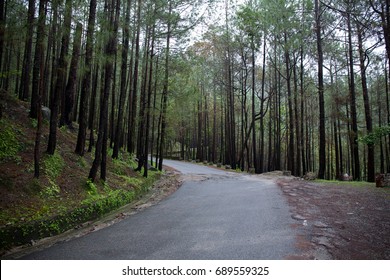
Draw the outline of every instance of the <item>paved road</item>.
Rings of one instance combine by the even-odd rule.
[[[47,249],[25,256],[26,259],[282,259],[297,253],[294,245],[295,233],[291,226],[294,222],[291,218],[287,204],[277,186],[270,181],[254,176],[233,173],[193,164],[167,160],[163,163],[182,172],[185,181],[181,188],[168,198],[158,204],[129,217],[120,222],[108,227],[76,239],[57,244]]]

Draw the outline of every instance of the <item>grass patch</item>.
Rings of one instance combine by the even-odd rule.
[[[9,122],[3,119],[0,119],[0,162],[3,162],[9,160],[15,160],[20,161],[20,156],[19,158],[18,153],[20,150],[20,145],[15,132],[17,131]]]
[[[324,184],[334,185],[343,186],[363,187],[368,187],[375,186],[375,183],[373,183],[362,181],[348,181],[330,180],[317,179],[312,182],[314,182]]]
[[[133,201],[141,196],[149,190],[153,184],[159,177],[159,172],[152,172],[148,178],[138,179],[139,187],[128,191],[121,189],[111,189],[108,185],[103,183],[102,192],[95,195],[91,195],[82,202],[80,206],[72,210],[68,210],[64,207],[53,216],[48,218],[43,218],[54,210],[47,203],[38,211],[32,219],[28,219],[23,223],[18,223],[5,227],[0,228],[0,250],[12,246],[24,244],[32,240],[36,240],[41,238],[58,234],[75,227],[87,221],[95,220],[114,210],[119,208]],[[99,187],[94,184],[98,192]],[[132,181],[135,182],[134,178]]]
[[[57,178],[61,173],[65,165],[65,162],[58,152],[55,152],[54,155],[46,155],[46,156],[43,161],[44,172],[48,179],[48,185],[44,186],[40,192],[39,194],[43,198],[57,197],[60,194],[61,190],[59,186],[57,185],[56,180]]]
[[[55,180],[61,173],[65,165],[65,161],[64,160],[58,152],[57,151],[52,155],[47,155],[44,160],[44,165],[45,173],[50,179]]]

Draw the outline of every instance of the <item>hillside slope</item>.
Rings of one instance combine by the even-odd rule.
[[[77,226],[86,221],[98,218],[108,212],[132,201],[147,191],[161,173],[152,171],[146,180],[137,172],[132,171],[136,163],[128,154],[122,153],[119,160],[108,159],[107,182],[93,182],[86,180],[93,160],[93,153],[87,153],[83,158],[74,153],[77,136],[77,129],[59,128],[58,133],[56,152],[52,157],[45,153],[47,143],[49,126],[47,121],[44,122],[41,144],[40,179],[33,178],[34,172],[33,156],[36,128],[36,121],[28,118],[28,103],[6,97],[2,101],[3,113],[0,122],[0,228],[1,252],[13,246],[24,244],[43,237],[57,234]]]

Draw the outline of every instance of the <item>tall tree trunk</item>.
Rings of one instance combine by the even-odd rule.
[[[27,29],[24,53],[22,72],[19,94],[19,99],[24,100],[28,100],[29,96],[30,82],[30,76],[32,49],[32,43],[34,26],[35,4],[35,0],[29,0],[28,8]]]
[[[146,116],[145,141],[144,146],[144,153],[145,157],[144,166],[144,172],[143,176],[146,177],[148,176],[148,161],[147,161],[149,149],[149,145],[150,139],[149,140],[150,127],[151,111],[152,113],[151,103],[153,87],[152,88],[153,81],[152,76],[153,78],[153,63],[154,51],[155,37],[155,33],[156,25],[155,24],[153,25],[151,37],[152,36],[151,48],[150,57],[149,76],[148,91],[147,89],[148,95],[147,97]],[[154,8],[155,10],[156,12],[156,8]]]
[[[93,41],[95,25],[97,0],[90,0],[87,33],[85,59],[85,71],[83,75],[82,82],[80,97],[79,122],[79,127],[76,147],[75,151],[78,155],[83,156],[85,151],[85,146],[87,129],[88,113],[88,101],[90,94],[90,88],[92,76],[92,67],[93,45]]]
[[[354,67],[353,50],[352,37],[351,16],[348,11],[346,14],[347,19],[348,33],[349,56],[350,78],[350,102],[351,106],[352,128],[352,141],[353,163],[353,176],[354,180],[360,180],[361,178],[360,161],[359,157],[358,136],[357,114],[356,101],[355,78]]]
[[[291,79],[291,67],[290,54],[288,48],[287,35],[286,31],[284,35],[285,51],[286,76],[287,87],[288,105],[289,132],[288,139],[288,146],[287,151],[288,149],[287,162],[287,169],[291,171],[293,175],[296,175],[295,170],[295,154],[294,149],[295,151],[294,138],[294,118],[292,102],[293,102],[292,98]]]
[[[57,68],[57,77],[55,89],[52,93],[50,111],[51,109],[50,120],[50,130],[48,144],[47,149],[47,153],[53,155],[55,151],[56,147],[57,135],[58,117],[59,101],[64,95],[66,81],[67,67],[68,63],[67,58],[70,36],[71,21],[72,11],[72,0],[66,0],[65,5],[65,11],[64,22],[62,39],[61,44],[61,50]]]
[[[114,64],[113,71],[113,75],[112,88],[111,93],[112,91],[111,98],[111,108],[109,120],[109,129],[108,138],[110,139],[110,143],[109,147],[112,148],[113,146],[115,135],[115,130],[114,126],[115,120],[115,112],[117,107],[116,96],[116,87],[117,85],[116,80],[117,74],[116,76],[117,70],[117,52],[115,52]]]
[[[72,117],[71,115],[73,111],[75,95],[77,80],[78,67],[79,57],[81,42],[82,28],[82,24],[78,23],[77,25],[73,43],[72,57],[69,71],[68,80],[65,92],[65,102],[62,106],[62,111],[60,125],[67,125],[68,127],[72,127]]]
[[[123,121],[124,108],[126,97],[127,74],[128,64],[127,66],[129,48],[130,32],[129,25],[130,27],[130,17],[132,1],[128,0],[127,1],[125,20],[123,28],[124,38],[123,36],[122,59],[121,70],[120,93],[118,111],[118,117],[116,127],[115,138],[112,158],[118,158],[120,145],[120,140],[123,133],[122,129]]]
[[[134,69],[132,82],[131,97],[131,102],[132,102],[129,126],[130,126],[129,133],[128,138],[129,136],[129,140],[130,146],[129,144],[128,152],[132,153],[135,151],[136,135],[136,121],[137,111],[138,89],[138,78],[140,54],[140,39],[141,15],[141,11],[142,1],[138,0],[137,9],[137,28],[135,42],[135,48]]]
[[[378,15],[380,16],[381,20],[381,24],[383,31],[385,42],[385,44],[387,55],[388,60],[390,60],[390,0],[382,1],[369,0],[371,6]],[[390,66],[388,69],[389,73],[389,77],[390,75]]]
[[[202,135],[202,123],[203,125],[202,118],[202,99],[200,96],[200,98],[197,102],[197,152],[196,159],[200,161],[201,163],[203,160],[203,155],[202,148],[203,150]]]
[[[157,91],[157,82],[158,80],[156,76],[155,80],[153,92],[153,109],[152,126],[151,133],[152,131],[151,140],[151,145],[150,143],[151,151],[151,163],[153,166],[153,152],[155,141],[155,121],[156,113]],[[159,56],[157,56],[156,59],[156,67],[155,72],[158,73],[159,60]],[[156,158],[156,164],[157,162],[157,156]]]
[[[324,93],[323,68],[323,57],[322,42],[322,38],[321,31],[322,33],[321,20],[321,14],[319,0],[315,0],[315,13],[316,29],[316,33],[318,64],[318,83],[319,117],[319,160],[318,179],[325,179],[326,159],[326,142],[325,119]]]
[[[294,92],[293,90],[294,98],[294,109],[295,131],[296,143],[295,147],[296,149],[296,153],[295,172],[296,176],[302,176],[301,169],[301,159],[300,138],[300,126],[298,110],[298,82],[297,67],[298,59],[296,55],[294,55],[293,75],[294,87]]]
[[[165,61],[165,72],[163,84],[162,101],[161,127],[161,134],[159,148],[159,159],[158,168],[160,171],[162,170],[164,153],[166,132],[166,114],[168,102],[168,98],[169,76],[169,57],[170,49],[171,29],[172,23],[170,18],[173,10],[172,5],[172,0],[170,0],[169,3],[167,30]]]
[[[264,117],[266,112],[265,111],[264,105],[265,101],[265,88],[266,80],[265,82],[266,66],[266,40],[264,37],[263,48],[263,53],[262,80],[261,92],[260,115],[260,155],[259,170],[255,171],[258,173],[262,173],[264,170],[264,158],[265,140]]]
[[[372,133],[373,129],[371,113],[367,84],[366,71],[365,61],[367,57],[365,52],[363,49],[363,43],[362,32],[360,24],[358,24],[358,41],[360,64],[362,89],[364,104],[366,124],[367,134]],[[367,145],[367,182],[375,182],[375,154],[374,145],[371,143]]]
[[[304,144],[305,146],[305,136],[304,129],[305,131],[304,112],[305,103],[304,80],[304,60],[303,43],[301,47],[301,51],[300,76],[300,96],[301,98],[300,103],[301,107],[300,118],[301,127],[300,132],[300,141],[298,145],[300,145],[302,164],[302,174],[305,175],[307,171],[307,167],[306,162]]]
[[[98,85],[99,69],[100,67],[98,63],[95,67],[95,71],[93,81],[92,88],[92,92],[89,109],[88,122],[88,129],[90,129],[88,152],[92,152],[92,148],[95,146],[94,129],[95,117],[95,113]],[[103,79],[105,77],[102,77],[102,81]]]
[[[41,98],[40,93],[40,80],[41,74],[43,70],[42,63],[42,59],[44,51],[45,26],[46,14],[46,8],[47,0],[40,0],[39,5],[39,16],[38,21],[36,43],[33,68],[32,93],[34,97],[31,103],[31,109],[33,109],[34,107],[35,116],[38,120],[38,124],[36,132],[35,144],[34,151],[34,177],[39,179],[40,173],[40,144],[42,124]],[[33,114],[30,110],[30,117]]]
[[[252,102],[251,106],[252,120],[252,143],[253,159],[253,163],[255,171],[255,173],[260,173],[263,168],[261,160],[261,165],[259,167],[257,156],[257,152],[256,147],[257,149],[256,136],[256,118],[255,105],[256,97],[255,99],[256,94],[255,81],[256,75],[255,66],[256,68],[255,59],[255,52],[254,39],[252,35],[251,40],[252,62]],[[263,157],[263,156],[260,151],[260,156]],[[260,128],[260,132],[261,134],[261,130]]]
[[[99,121],[98,137],[96,145],[95,156],[88,178],[94,181],[96,177],[99,165],[101,165],[101,179],[106,181],[106,157],[107,153],[108,121],[108,104],[114,66],[114,59],[116,51],[116,44],[118,27],[120,4],[120,0],[111,0],[107,5],[107,15],[110,20],[109,33],[109,38],[106,46],[105,53],[107,57],[107,60],[105,64],[105,73],[104,84]]]
[[[148,71],[149,63],[148,58],[149,60],[150,34],[151,30],[148,25],[146,32],[144,50],[145,48],[144,59],[144,65],[143,69],[141,90],[140,97],[140,103],[139,107],[140,107],[138,119],[138,129],[137,146],[137,150],[138,166],[136,171],[140,171],[144,165],[145,161],[147,161],[147,155],[144,154],[145,150],[144,151],[145,125],[146,116],[147,98],[147,92],[146,90],[148,82],[148,77],[149,73]]]

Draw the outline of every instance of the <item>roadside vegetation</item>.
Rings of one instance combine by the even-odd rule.
[[[6,100],[7,110],[0,122],[0,228],[1,252],[13,246],[30,243],[41,238],[58,234],[103,216],[111,211],[131,202],[146,193],[160,176],[161,172],[150,170],[148,178],[143,177],[141,172],[133,171],[138,165],[133,156],[125,152],[121,152],[118,159],[111,160],[112,148],[108,152],[107,181],[97,180],[93,182],[85,176],[92,163],[93,157],[89,152],[83,158],[73,152],[77,136],[76,130],[66,129],[58,129],[58,147],[53,155],[47,154],[42,143],[41,154],[40,178],[34,178],[33,150],[34,148],[35,126],[33,121],[27,117],[28,104],[24,102],[15,100]],[[45,121],[43,127],[42,139],[48,137],[49,124]]]

